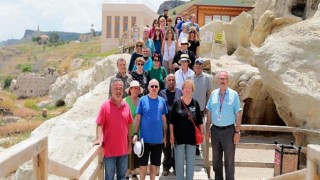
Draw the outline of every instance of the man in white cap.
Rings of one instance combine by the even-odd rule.
[[[128,104],[124,102],[122,98],[124,86],[122,80],[118,79],[114,79],[111,84],[111,98],[102,104],[98,116],[96,120],[97,126],[97,138],[94,144],[97,145],[102,145],[103,149],[104,158],[105,174],[105,179],[114,179],[115,173],[116,172],[117,179],[121,180],[125,179],[128,165],[128,154],[131,150],[131,129],[130,127],[133,121],[129,106]]]
[[[149,56],[150,57],[152,57],[153,53],[156,52],[156,51],[153,40],[149,38],[149,29],[148,27],[144,27],[143,30],[143,41],[145,42],[145,46],[149,48],[150,51]]]
[[[187,77],[192,76],[194,75],[194,71],[189,68],[189,66],[191,62],[189,58],[188,54],[182,54],[180,59],[178,63],[181,64],[180,68],[175,73],[176,83],[176,87],[182,90],[182,86],[184,82],[187,78]]]
[[[204,72],[203,73],[204,63],[203,59],[196,59],[194,67],[194,72],[196,73],[186,79],[192,79],[196,88],[194,92],[193,93],[193,97],[199,104],[202,115],[202,117],[204,117],[204,113],[206,113],[206,109],[205,107],[208,100],[213,87],[212,88],[212,83],[210,77],[210,75]],[[199,145],[197,145],[196,151],[196,155],[199,156],[200,154]]]
[[[187,38],[182,38],[180,45],[181,45],[181,49],[176,52],[172,62],[173,66],[176,69],[174,70],[178,70],[180,64],[179,63],[180,58],[181,60],[181,55],[183,54],[187,54],[188,56],[189,62],[190,60],[189,68],[192,69],[193,69],[193,66],[195,62],[196,57],[195,56],[193,52],[188,50],[188,48],[190,45],[190,43],[189,43]]]

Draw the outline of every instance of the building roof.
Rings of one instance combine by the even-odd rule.
[[[251,7],[253,6],[249,4],[251,3],[246,3],[245,1],[241,0],[198,0],[193,4],[196,5],[209,5],[226,6],[243,7]]]

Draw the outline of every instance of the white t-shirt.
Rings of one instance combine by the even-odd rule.
[[[173,40],[171,44],[168,48],[168,42],[166,41],[164,41],[164,51],[163,60],[167,61],[172,60],[173,60],[176,50],[176,42],[174,41]]]
[[[179,70],[175,72],[176,84],[176,88],[178,88],[182,90],[182,86],[184,82],[187,78],[187,77],[192,76],[194,75],[194,71],[189,68],[188,67],[188,71],[185,73],[184,74],[181,68]]]

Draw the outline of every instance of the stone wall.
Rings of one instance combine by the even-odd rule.
[[[50,86],[54,83],[57,77],[54,70],[49,68],[47,72],[43,75],[31,73],[22,74],[16,79],[12,81],[10,88],[11,91],[19,97],[22,98],[26,98],[43,96],[48,95]]]

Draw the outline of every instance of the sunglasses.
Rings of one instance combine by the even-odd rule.
[[[152,85],[149,87],[154,88],[158,88],[160,86],[156,85]]]
[[[143,63],[137,63],[137,66],[143,66],[145,64]]]
[[[188,43],[181,43],[181,45],[188,45]]]
[[[136,45],[136,47],[143,47],[143,45]]]
[[[159,59],[153,59],[153,61],[157,62],[161,62],[160,61]]]

